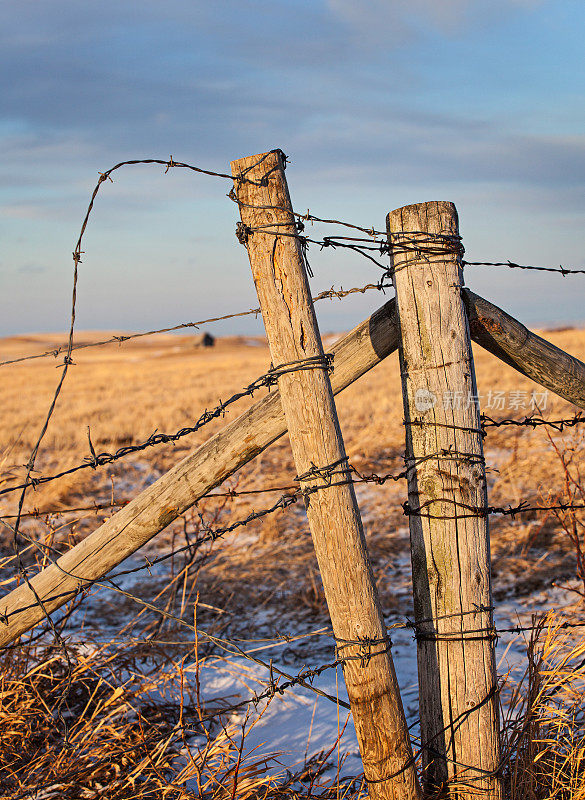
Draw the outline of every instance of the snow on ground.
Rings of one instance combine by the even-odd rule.
[[[341,758],[343,776],[362,772],[353,722],[346,709],[304,687],[297,686],[281,695],[277,694],[271,699],[227,714],[228,722],[240,725],[247,719],[245,751],[255,750],[254,759],[279,753],[270,770],[276,775],[285,770],[296,771],[315,755],[330,750],[345,725],[345,730],[338,747],[333,750],[330,759],[334,766]],[[203,660],[200,675],[201,696],[204,704],[215,707],[223,697],[229,705],[263,692],[269,684],[269,670],[243,657],[212,655]],[[241,647],[267,663],[272,659],[274,669],[291,676],[334,660],[333,642],[326,636],[304,638],[292,644],[286,641],[270,645],[241,642]],[[392,628],[392,654],[407,718],[416,747],[418,704],[416,645],[411,628]],[[553,609],[560,612],[575,599],[565,590],[551,587],[527,596],[498,602],[495,614],[496,628],[501,629],[531,624],[532,615]],[[520,676],[526,664],[526,641],[528,634],[504,633],[498,639],[496,653],[499,675]],[[390,559],[388,565],[396,585],[397,607],[404,611],[411,607],[409,580],[410,564],[407,528],[393,531],[405,544]],[[96,638],[102,641],[115,638],[124,620],[118,615],[106,621],[99,610],[99,596],[89,596],[84,631],[88,632],[87,621],[94,619]],[[332,697],[348,702],[341,668],[327,670],[313,679],[313,686]],[[255,610],[254,626],[259,638],[280,627],[279,608]],[[369,487],[358,487],[364,520],[368,521],[369,503],[374,500]],[[140,594],[135,575],[126,575],[117,580],[117,585],[125,591]],[[307,622],[297,624],[288,619],[286,626],[287,635],[300,637],[308,633]],[[149,568],[149,579],[162,580],[168,568],[166,561]],[[144,564],[144,556],[137,553],[120,566],[123,570]],[[238,546],[254,545],[255,536],[238,535]],[[195,681],[195,667],[186,663],[185,678]],[[404,621],[405,617],[391,616],[386,619],[388,626]],[[145,485],[153,479],[146,472],[140,477]],[[67,629],[73,634],[76,626],[74,618]],[[192,746],[202,743],[194,734]],[[127,613],[135,613],[136,609],[130,606]]]
[[[300,768],[307,759],[331,748],[345,725],[345,729],[339,748],[335,749],[332,758],[343,757],[343,774],[360,774],[361,766],[353,721],[346,708],[301,686],[296,686],[281,696],[277,694],[268,704],[262,702],[254,714],[261,718],[246,736],[246,748],[258,748],[258,753],[280,752],[279,762],[289,770]],[[212,661],[201,673],[201,689],[204,697],[232,696],[234,702],[262,691],[269,681],[269,671],[242,658],[238,659]],[[393,653],[404,700],[410,709],[409,722],[414,720],[416,712],[416,653],[411,632],[403,630],[393,634]],[[341,668],[326,670],[311,682],[314,687],[346,703],[348,699]],[[304,667],[319,666],[319,659],[305,665],[284,663],[273,655],[273,666],[290,675],[297,674]],[[246,710],[231,713],[230,722],[242,722],[246,716]],[[264,661],[270,656],[257,653]]]
[[[279,753],[278,763],[288,770],[297,769],[313,756],[332,747],[349,714],[345,708],[302,687],[296,687],[282,696],[276,695],[267,706],[264,701],[251,715],[248,725],[254,720],[259,720],[246,735],[246,750],[257,748],[255,755]],[[202,696],[207,698],[230,697],[233,703],[261,692],[268,685],[269,671],[242,658],[227,659],[210,659],[203,668],[200,676]],[[392,634],[392,653],[407,717],[416,746],[418,705],[416,646],[411,629],[393,629]],[[566,606],[571,599],[567,591],[552,589],[518,601],[501,604],[496,613],[496,627],[504,628],[531,624],[532,614]],[[523,673],[526,662],[525,634],[502,634],[497,642],[496,657],[499,675]],[[362,771],[353,723],[350,716],[338,748],[334,750],[331,757],[334,765],[340,757],[343,763],[342,775],[355,775]],[[340,700],[348,702],[341,668],[328,670],[314,679],[313,686]],[[292,675],[307,667],[317,666],[321,661],[317,658],[311,663],[291,665],[289,661],[280,661],[271,649],[274,667]],[[229,718],[230,722],[241,723],[246,717],[246,711],[234,711]],[[265,661],[272,656],[255,651]],[[280,767],[275,763],[273,769],[276,774]]]
[[[343,706],[302,686],[296,686],[284,693],[226,714],[226,722],[240,726],[247,719],[244,753],[252,752],[252,760],[277,756],[269,764],[268,772],[276,778],[286,771],[298,771],[314,756],[331,750],[345,725],[344,735],[328,757],[333,769],[340,763],[342,776],[359,775],[362,771],[355,731],[351,717]],[[269,669],[242,657],[218,654],[204,658],[200,670],[200,692],[204,705],[215,707],[222,701],[228,706],[262,693],[270,683]],[[310,669],[334,660],[333,644],[328,635],[302,637],[307,631],[306,625],[286,628],[289,636],[300,636],[293,644],[285,640],[276,644],[241,643],[241,648],[268,664],[272,660],[274,677],[278,677],[278,670],[293,677],[304,669]],[[392,654],[403,701],[415,748],[419,734],[416,647],[412,629],[404,626],[391,629]],[[495,622],[498,629],[531,624],[533,614],[554,610],[561,613],[574,599],[568,591],[552,587],[528,596],[499,602],[495,614]],[[502,633],[497,643],[496,656],[499,676],[521,677],[526,665],[526,642],[529,634]],[[348,699],[341,668],[327,670],[312,680],[313,687],[346,703]],[[265,610],[257,615],[258,630],[274,630],[274,612]],[[100,625],[98,639],[104,642],[120,628],[120,619],[118,615],[110,631],[107,624]],[[186,662],[185,681],[195,683],[195,666]],[[204,742],[194,731],[188,747],[195,751]],[[127,576],[119,583],[132,592],[132,576]],[[87,619],[91,618],[96,598],[89,597]],[[387,619],[388,626],[405,621],[404,617],[395,616]],[[143,560],[137,555],[123,566],[128,567]],[[154,567],[154,574],[163,573],[164,563]],[[302,640],[303,644],[301,662],[298,645]],[[281,676],[278,681],[288,680]]]

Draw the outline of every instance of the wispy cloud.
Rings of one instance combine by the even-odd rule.
[[[47,266],[36,264],[28,263],[19,267],[17,271],[22,274],[27,274],[31,275],[45,273],[47,270]]]
[[[483,0],[398,0],[371,0],[366,4],[360,0],[328,0],[329,7],[334,14],[347,23],[357,32],[375,38],[385,36],[390,46],[400,36],[414,37],[416,31],[425,30],[435,30],[452,35],[461,34],[470,27],[490,25],[495,22],[502,23],[506,15],[520,9],[531,10],[542,4],[546,0],[492,0],[488,3]]]

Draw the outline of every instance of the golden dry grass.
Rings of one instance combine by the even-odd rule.
[[[505,750],[512,755],[507,770],[508,789],[511,800],[581,800],[585,795],[585,717],[583,711],[585,684],[585,638],[567,633],[556,615],[552,613],[537,622],[536,629],[527,639],[527,664],[525,672],[513,686],[503,727]]]
[[[162,335],[117,345],[78,351],[40,454],[41,473],[54,466],[74,463],[88,454],[87,429],[89,425],[96,450],[108,450],[146,438],[155,430],[172,431],[196,419],[204,408],[211,407],[266,370],[270,361],[266,345],[258,338],[251,347],[243,337],[224,337],[212,348],[194,348],[194,337]],[[399,453],[403,447],[402,408],[397,356],[393,355],[337,398],[347,449],[352,459],[375,460]],[[1,368],[0,401],[3,412],[0,422],[0,447],[6,458],[4,471],[18,472],[29,455],[56,384],[58,360],[50,358]],[[479,348],[475,348],[476,370],[485,411],[499,417],[502,413],[485,407],[488,391],[540,393],[541,389]],[[0,341],[0,358],[8,358],[23,352],[42,352],[64,340],[40,336],[9,338]],[[547,334],[552,342],[580,358],[585,358],[585,332],[575,329]],[[200,443],[223,424],[220,420],[172,447],[140,455],[158,465],[161,453],[182,452]],[[487,443],[487,452],[514,443],[514,432],[493,433]],[[567,414],[569,405],[550,394],[546,414]],[[547,448],[542,435],[530,437],[535,459]],[[523,416],[529,409],[516,409],[506,416]],[[247,404],[245,399],[231,412],[232,416]],[[78,340],[90,340],[90,335],[78,334]]]
[[[226,723],[210,733],[197,721],[212,709],[201,703],[192,674],[187,682],[184,673],[184,660],[147,674],[136,669],[136,656],[121,647],[114,653],[107,649],[70,654],[73,669],[69,670],[60,653],[45,649],[32,648],[4,653],[0,660],[2,671],[0,682],[0,787],[3,798],[25,798],[65,800],[122,800],[154,798],[173,800],[202,797],[212,800],[285,797],[293,795],[290,786],[303,781],[313,788],[313,796],[325,799],[337,796],[329,781],[322,787],[315,781],[326,766],[326,755],[313,759],[296,774],[287,774],[278,763],[278,754],[260,754],[246,746],[246,736],[258,721],[245,719],[243,723]],[[128,677],[121,682],[120,673],[125,672]],[[164,701],[156,697],[164,692]],[[198,738],[188,735],[197,731]]]
[[[180,786],[187,778],[205,781],[208,797],[275,796],[281,790],[266,774],[266,763],[251,756],[242,763],[233,731],[219,729],[209,735],[211,772],[194,758],[185,766],[175,746],[164,749],[170,732],[159,708],[145,701],[151,689],[169,678],[165,671],[139,676],[119,693],[124,650],[109,661],[103,653],[75,658],[73,719],[81,719],[72,748],[63,748],[63,730],[54,722],[65,675],[62,661],[54,652],[47,654],[44,670],[36,670],[38,652],[28,657],[15,651],[5,653],[0,701],[0,760],[12,766],[5,797],[18,797],[33,775],[49,796],[98,798],[106,785],[109,797],[182,797]],[[97,453],[146,439],[154,431],[175,432],[267,370],[270,360],[265,342],[223,338],[211,349],[195,349],[192,337],[171,335],[78,352],[36,464],[41,475],[75,464],[88,455],[87,427]],[[274,625],[283,611],[314,627],[328,619],[304,512],[299,506],[251,525],[207,551],[200,563],[171,578],[145,579],[132,589],[192,617],[196,591],[208,605],[197,612],[207,629],[227,635],[255,635],[257,612],[272,609]],[[581,720],[575,709],[583,690],[564,665],[557,669],[558,655],[580,646],[545,631],[543,657],[534,643],[530,659],[538,661],[515,696],[516,721],[507,731],[513,752],[509,777],[513,800],[582,800],[583,786]],[[495,598],[528,594],[555,581],[577,586],[575,546],[567,532],[571,522],[548,513],[491,520]],[[485,445],[490,481],[490,502],[495,505],[566,498],[566,471],[558,452],[574,459],[567,469],[576,469],[584,446],[579,429],[548,439],[544,430],[490,429]],[[383,473],[401,470],[404,445],[403,415],[397,355],[393,355],[337,398],[347,453],[357,468]],[[98,471],[88,470],[28,493],[27,508],[56,508],[130,498],[225,423],[218,420],[175,444],[146,450]],[[44,359],[1,368],[0,479],[4,487],[24,476],[24,468],[57,381],[56,361]],[[381,487],[356,487],[378,583],[386,611],[409,612],[407,521],[402,513],[405,485],[391,482]],[[149,551],[162,552],[187,532],[195,536],[203,524],[222,525],[272,503],[281,492],[275,494],[206,500],[156,539]],[[487,392],[524,393],[525,399],[540,388],[476,347],[476,372],[485,412],[495,417],[528,415],[530,407],[499,410],[486,407]],[[291,485],[295,472],[287,439],[283,438],[228,482],[239,490]],[[62,550],[99,525],[106,512],[26,520],[25,532]],[[14,337],[0,342],[0,358],[49,349],[61,341],[55,337]],[[585,330],[571,330],[544,334],[560,347],[585,361]],[[119,616],[121,625],[128,625],[128,611],[119,597],[98,596],[92,607],[99,620]],[[562,690],[551,699],[550,673],[561,677],[566,729],[555,734],[552,708]],[[545,417],[569,417],[576,409],[549,394]],[[541,790],[536,779],[520,779],[519,775],[538,773],[537,762],[555,777]],[[4,532],[6,589],[11,587],[10,533]],[[143,619],[128,631],[160,632],[160,621]],[[16,502],[8,496],[0,503],[0,513],[13,513]],[[42,754],[33,756],[35,744],[43,737],[48,743]],[[251,403],[245,398],[230,412],[232,418]],[[65,780],[75,763],[85,776]],[[528,731],[516,725],[517,720],[537,720]],[[242,779],[234,788],[234,771],[239,761]],[[104,751],[111,754],[107,766],[99,760]],[[228,616],[215,614],[213,607],[229,611]],[[318,792],[339,791],[323,785]]]
[[[78,463],[89,454],[88,426],[96,452],[107,451],[145,439],[156,430],[170,433],[193,422],[205,408],[211,408],[266,370],[270,361],[266,344],[257,339],[252,347],[243,338],[221,338],[214,348],[196,349],[191,336],[162,336],[78,352],[36,463],[41,475]],[[336,399],[350,461],[360,468],[384,472],[401,470],[404,445],[403,417],[397,355],[391,356]],[[86,470],[28,493],[28,508],[55,508],[131,497],[225,423],[220,419],[172,445],[148,449],[96,472]],[[485,445],[491,485],[490,502],[497,505],[549,497],[550,491],[563,486],[563,470],[544,430],[490,429]],[[24,476],[24,465],[36,438],[58,375],[53,358],[2,368],[0,436],[4,485]],[[530,585],[544,571],[559,567],[558,559],[547,558],[527,576],[531,548],[543,546],[563,551],[570,562],[571,555],[556,519],[539,516],[492,520],[495,577],[502,573],[500,561]],[[531,393],[542,389],[476,347],[476,371],[484,411],[494,417],[511,416],[520,418],[531,412],[528,401]],[[363,486],[360,493],[369,532],[384,545],[407,524],[399,506],[404,499],[404,484],[390,484],[378,489]],[[285,436],[237,476],[238,488],[290,485],[295,472]],[[60,342],[56,337],[5,338],[0,345],[0,355],[5,358],[27,351],[43,351]],[[585,360],[585,331],[568,330],[546,334],[556,345]],[[275,518],[255,527],[261,542],[282,541],[281,531],[300,522],[293,513],[291,520]],[[488,393],[503,392],[507,402],[514,393],[524,393],[525,408],[499,410],[487,407]],[[576,409],[549,393],[545,417],[570,416]],[[582,447],[579,431],[553,437],[563,446]],[[14,511],[14,495],[0,500],[0,513]],[[252,507],[262,507],[262,498],[237,504],[242,513]],[[233,417],[250,404],[248,397],[235,405],[229,416]],[[97,518],[83,520],[84,532],[99,523]],[[561,577],[567,575],[572,566],[567,562],[560,570]],[[81,333],[79,340],[92,338]]]

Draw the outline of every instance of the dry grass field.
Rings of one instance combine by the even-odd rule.
[[[219,655],[207,642],[187,654],[172,644],[186,637],[172,620],[157,617],[119,593],[97,589],[62,625],[63,636],[101,642],[73,652],[69,666],[47,639],[4,654],[0,712],[0,759],[11,766],[0,781],[5,797],[213,797],[292,796],[302,785],[321,797],[340,796],[340,771],[329,770],[332,749],[283,771],[273,769],[271,741],[252,753],[243,752],[241,725],[256,726],[256,718],[228,717],[223,726],[209,727],[203,746],[173,740],[185,706],[208,712],[223,701],[202,691],[198,671]],[[89,455],[88,428],[97,454],[141,441],[156,431],[170,433],[185,426],[267,370],[270,360],[265,342],[260,338],[224,337],[211,348],[195,347],[192,336],[162,336],[78,351],[36,462],[39,476],[75,465]],[[306,633],[329,623],[304,512],[298,504],[242,528],[204,550],[191,565],[171,558],[160,570],[140,572],[124,589],[204,627],[216,635],[250,640]],[[495,601],[510,614],[518,603],[524,616],[551,609],[570,615],[580,611],[585,578],[581,556],[584,515],[544,513],[492,518],[491,529]],[[23,519],[23,535],[61,552],[99,525],[112,510],[57,513],[62,509],[129,500],[226,423],[220,419],[173,444],[151,448],[97,470],[88,469],[28,492],[24,510],[53,511],[52,515]],[[562,694],[546,683],[562,661],[567,714],[576,718],[577,677],[566,665],[580,662],[583,645],[545,627],[540,644],[532,643],[530,685],[511,693],[511,716],[533,715],[531,739],[512,725],[507,735],[519,754],[508,776],[513,798],[582,797],[583,785],[577,726],[564,731],[553,760],[561,774],[558,783],[540,791],[534,765],[549,763],[536,739],[551,735],[551,709]],[[580,468],[584,447],[582,427],[558,433],[545,428],[489,428],[485,444],[492,506],[580,499]],[[336,398],[349,460],[360,470],[382,474],[401,471],[405,439],[398,360],[396,353]],[[226,525],[274,502],[294,481],[295,472],[286,435],[226,484],[240,493],[274,486],[274,493],[226,497],[224,486],[155,538],[132,563],[142,564],[211,526]],[[46,358],[0,368],[0,487],[5,488],[19,481],[57,383],[59,359]],[[390,621],[411,613],[407,518],[401,512],[407,489],[403,480],[382,485],[358,484],[356,488],[384,610]],[[570,417],[576,410],[476,347],[476,372],[483,412],[494,418],[529,416],[533,391],[545,419]],[[332,646],[324,639],[303,639],[289,645],[280,661],[300,666],[330,659]],[[1,340],[0,360],[47,350],[63,342],[60,337],[36,335]],[[543,334],[558,346],[585,361],[585,330],[570,329]],[[12,534],[5,524],[0,538],[3,592],[13,587]],[[169,643],[144,655],[132,642],[154,636]],[[0,512],[9,524],[18,493],[0,496]],[[230,420],[251,404],[248,397],[231,407]],[[24,556],[31,565],[44,559],[32,545]],[[103,640],[123,629],[115,653]],[[360,783],[349,783],[344,790],[349,797],[360,792]],[[78,341],[102,338],[102,332],[77,334]],[[47,646],[42,670],[37,669],[38,648]],[[262,686],[262,678],[249,674],[248,689]],[[63,747],[63,724],[69,719],[69,744]],[[573,753],[563,773],[559,765],[565,751]]]
[[[109,451],[144,440],[155,431],[171,433],[194,422],[205,408],[210,409],[268,369],[270,359],[265,343],[259,338],[225,337],[212,348],[195,348],[194,337],[164,335],[149,339],[78,351],[37,460],[38,474],[48,474],[76,464],[89,455],[88,429],[96,452]],[[360,469],[383,473],[401,470],[404,445],[403,417],[397,354],[393,355],[336,398],[350,461]],[[129,499],[226,423],[219,419],[174,444],[150,448],[97,471],[86,470],[28,493],[27,508],[48,509]],[[516,504],[524,499],[533,500],[563,491],[565,472],[545,429],[491,428],[485,442],[493,505]],[[50,358],[2,368],[0,434],[3,486],[24,477],[24,469],[57,381],[56,361]],[[475,347],[476,374],[483,412],[495,418],[510,417],[520,419],[536,412],[530,403],[533,391],[545,418],[570,417],[577,409],[550,393],[543,398],[542,389],[480,349]],[[496,579],[500,572],[500,556],[507,562],[503,575],[516,568],[529,581],[537,580],[529,549],[543,544],[546,531],[556,529],[552,520],[533,519],[493,520],[493,544]],[[292,485],[295,472],[287,440],[285,436],[229,482],[240,490]],[[385,540],[407,524],[401,510],[405,488],[403,482],[378,488],[361,487],[367,499],[366,520],[370,535],[381,533]],[[2,341],[2,359],[24,352],[44,352],[62,341],[56,337],[14,337]],[[548,338],[566,351],[585,360],[585,330],[547,332]],[[280,539],[292,520],[282,518],[257,524],[259,540]],[[581,447],[579,428],[552,437],[562,450]],[[548,557],[541,566],[544,578],[560,576]],[[230,420],[253,401],[247,397],[231,407]],[[547,547],[563,548],[563,538],[552,534],[546,538]],[[4,514],[13,512],[15,505],[6,496],[0,508]],[[95,515],[84,520],[84,530],[99,522]],[[90,334],[78,334],[78,341],[91,340]],[[529,559],[513,566],[522,553]]]

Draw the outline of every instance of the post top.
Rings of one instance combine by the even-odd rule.
[[[403,206],[388,213],[386,220],[388,233],[405,232],[426,232],[432,234],[458,235],[459,229],[458,213],[454,203],[450,201],[429,201],[420,203]]]
[[[248,156],[233,160],[230,163],[232,174],[236,174],[245,169],[249,169],[259,165],[270,159],[271,155],[278,161],[279,157],[283,162],[286,158],[282,150],[278,148],[275,148],[266,152]]]

